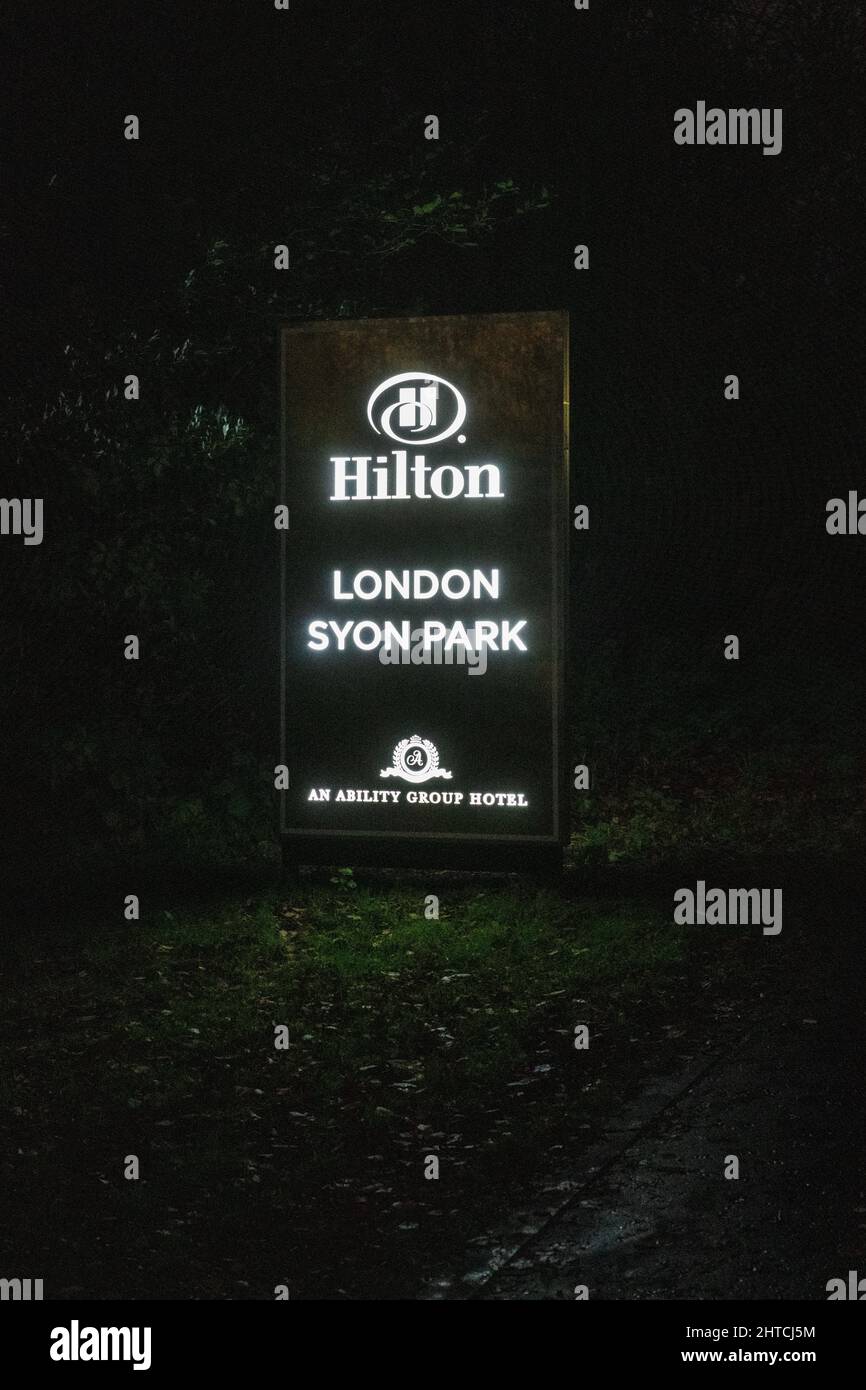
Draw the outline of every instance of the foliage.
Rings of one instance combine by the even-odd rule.
[[[358,883],[342,872],[329,883],[307,883],[293,895],[156,911],[122,928],[89,915],[57,937],[39,932],[7,944],[16,1005],[4,1022],[9,1067],[2,1081],[3,1113],[15,1129],[15,1146],[32,1152],[24,1191],[7,1189],[11,1219],[3,1238],[43,1269],[58,1297],[81,1283],[82,1267],[75,1249],[57,1245],[49,1214],[63,1208],[67,1232],[80,1211],[100,1252],[88,1296],[269,1297],[279,1268],[297,1296],[327,1296],[355,1288],[410,1293],[489,1218],[521,1174],[586,1140],[601,1113],[631,1093],[668,1033],[670,1000],[677,997],[677,1037],[704,1037],[711,1000],[730,1010],[730,979],[743,965],[735,933],[713,942],[712,985],[697,940],[688,952],[686,933],[645,901],[570,901],[549,893],[443,880],[439,921],[424,918],[425,886]],[[138,1154],[143,1176],[133,1196],[109,1155]],[[691,1012],[683,971],[701,980],[700,1011]],[[440,1155],[442,1183],[423,1181],[423,1157]],[[572,1034],[578,1021],[591,1028],[590,1052],[575,1051]],[[274,1024],[289,1028],[289,1049],[274,1049]],[[646,1041],[638,1066],[629,1040],[638,1031]]]

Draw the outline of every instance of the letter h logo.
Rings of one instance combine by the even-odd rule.
[[[418,387],[401,387],[399,391],[399,404],[398,421],[399,427],[416,431],[431,429],[436,426],[438,388],[434,383]]]

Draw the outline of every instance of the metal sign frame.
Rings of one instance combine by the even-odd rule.
[[[280,792],[280,828],[284,864],[321,863],[404,865],[485,869],[557,868],[561,863],[562,846],[568,839],[568,771],[563,742],[565,709],[567,605],[567,559],[569,535],[569,317],[565,311],[540,311],[524,313],[388,319],[319,321],[281,326],[280,337],[280,502],[291,510],[292,448],[289,425],[288,379],[292,355],[310,335],[371,331],[376,336],[390,330],[396,335],[471,331],[485,324],[549,334],[558,359],[561,355],[562,413],[562,441],[551,463],[549,520],[551,565],[549,580],[551,652],[550,710],[551,761],[550,788],[552,819],[550,834],[510,834],[423,830],[313,828],[289,824],[286,792]],[[293,544],[291,526],[280,535],[280,762],[289,766],[288,710],[291,696],[287,605],[288,548]]]

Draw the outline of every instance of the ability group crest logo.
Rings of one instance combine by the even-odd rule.
[[[451,779],[453,773],[440,768],[438,750],[432,742],[417,735],[399,741],[394,750],[391,767],[381,770],[380,777],[399,777],[411,783],[421,783],[436,778]]]

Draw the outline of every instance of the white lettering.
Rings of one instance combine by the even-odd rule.
[[[393,462],[389,465],[387,455],[376,456],[373,472],[376,492],[370,493],[370,472],[371,456],[332,456],[330,461],[333,466],[333,489],[329,499],[334,501],[409,500],[411,496],[423,500],[437,499],[450,500],[463,496],[474,499],[504,497],[499,467],[492,463],[459,467],[454,464],[443,464],[433,470],[422,454],[416,454],[410,470],[406,450],[393,450]],[[410,471],[413,491],[408,491]]]

